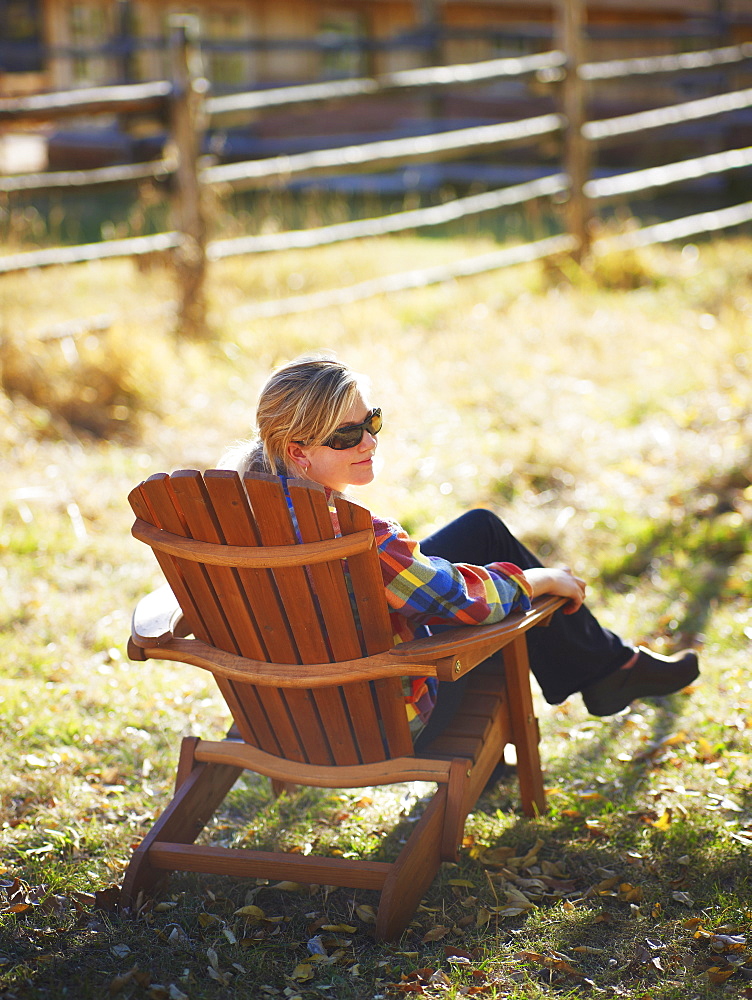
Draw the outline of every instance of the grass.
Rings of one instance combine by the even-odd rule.
[[[2,336],[16,366],[0,397],[0,467],[4,484],[0,514],[1,727],[4,750],[0,764],[0,996],[8,998],[179,998],[468,996],[525,998],[606,995],[638,1000],[751,995],[751,789],[752,487],[750,483],[752,244],[745,236],[648,250],[603,263],[593,274],[537,265],[301,316],[248,325],[240,311],[246,301],[355,281],[410,265],[437,263],[490,248],[484,237],[442,241],[407,237],[214,265],[208,290],[214,340],[203,345],[173,339],[170,275],[119,261],[5,277],[0,287]],[[614,630],[667,651],[691,640],[701,648],[703,674],[691,692],[633,707],[615,719],[593,719],[576,697],[554,708],[537,697],[550,809],[535,822],[521,816],[513,776],[483,798],[469,820],[460,864],[445,866],[401,942],[375,945],[369,893],[176,875],[157,904],[131,921],[114,912],[115,890],[132,849],[168,799],[180,735],[219,736],[228,722],[221,701],[203,672],[166,663],[131,664],[124,653],[133,603],[160,580],[151,555],[129,537],[128,489],[154,471],[213,465],[227,443],[249,434],[256,391],[272,365],[306,350],[330,348],[373,379],[373,398],[385,411],[380,477],[361,497],[373,510],[390,513],[418,536],[474,504],[490,505],[550,561],[570,564],[590,580],[590,604]],[[265,846],[277,838],[294,848],[388,857],[419,811],[425,788],[301,791],[274,801],[265,782],[250,775],[240,782],[207,834],[226,843]],[[59,346],[59,328],[105,315],[109,323],[73,336],[76,353]],[[318,937],[323,954],[310,954],[307,942]]]

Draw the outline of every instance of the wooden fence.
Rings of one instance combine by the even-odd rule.
[[[244,313],[249,317],[280,315],[482,272],[554,254],[569,253],[581,259],[589,252],[672,240],[745,223],[752,219],[752,202],[691,216],[590,244],[591,221],[600,202],[752,166],[752,147],[737,148],[610,177],[590,178],[591,147],[619,136],[641,137],[674,124],[713,119],[752,106],[751,88],[605,120],[588,121],[585,88],[603,80],[691,72],[752,65],[752,43],[667,56],[585,63],[582,58],[583,8],[580,0],[561,0],[558,49],[536,55],[398,72],[376,78],[343,80],[212,97],[204,80],[192,72],[194,39],[188,20],[176,25],[172,43],[172,80],[33,96],[0,101],[0,126],[86,115],[158,114],[169,122],[169,152],[157,161],[101,168],[0,177],[0,193],[67,190],[133,182],[144,179],[169,180],[174,229],[159,234],[77,246],[42,249],[0,257],[0,273],[107,258],[171,252],[179,275],[181,329],[195,332],[205,327],[203,289],[207,264],[230,256],[306,247],[428,227],[545,198],[566,197],[565,231],[560,235],[491,253],[448,267],[399,274],[345,288],[272,302],[250,303]],[[203,186],[266,189],[313,176],[360,172],[471,155],[554,134],[563,150],[561,169],[537,180],[456,199],[442,205],[307,230],[207,241],[201,194]],[[228,164],[201,165],[201,138],[208,122],[221,121],[224,116],[377,95],[435,91],[492,80],[526,77],[558,86],[560,94],[558,111],[515,121]]]

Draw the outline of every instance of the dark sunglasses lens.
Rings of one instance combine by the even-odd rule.
[[[376,410],[361,424],[336,430],[327,443],[333,450],[346,450],[356,446],[361,442],[365,430],[374,435],[378,434],[382,426],[381,410]]]
[[[349,428],[335,431],[328,443],[327,441],[328,446],[336,450],[346,450],[358,444],[362,438],[363,434],[363,426],[356,426],[358,427]]]

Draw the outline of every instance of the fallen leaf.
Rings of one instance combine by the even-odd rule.
[[[505,863],[509,858],[513,857],[515,852],[513,848],[509,847],[500,847],[490,850],[484,850],[480,855],[479,859],[483,865],[500,865]]]
[[[636,887],[629,883],[622,883],[619,887],[618,898],[623,901],[630,902],[638,902],[642,901],[644,897],[644,893],[641,887]]]
[[[355,912],[359,919],[366,923],[375,924],[377,919],[376,912],[370,904],[358,904],[355,909]]]
[[[746,945],[746,936],[741,934],[737,935],[732,935],[715,933],[710,936],[710,944],[713,949],[718,951],[727,949],[732,950],[738,950],[742,948]]]
[[[440,940],[448,934],[451,929],[442,925],[438,925],[427,932],[421,939],[423,943],[428,943]]]
[[[545,843],[542,839],[538,839],[534,845],[521,860],[520,865],[521,868],[526,868],[535,863],[538,854]]]
[[[131,981],[138,970],[138,966],[134,965],[130,970],[116,977],[110,982],[108,990],[111,995],[114,995],[118,993]]]
[[[668,807],[659,818],[652,823],[653,828],[662,831],[667,830],[671,823],[672,817],[672,810]]]
[[[324,946],[320,935],[317,935],[307,940],[307,946],[308,950],[311,955],[321,955],[326,956],[327,952]]]
[[[715,966],[708,969],[705,974],[709,981],[714,984],[721,984],[727,981],[734,972],[734,968],[723,968]]]
[[[301,962],[294,969],[290,976],[291,979],[298,982],[303,982],[308,981],[313,978],[314,974],[313,968],[310,962]]]
[[[452,985],[449,978],[443,970],[437,970],[430,976],[428,981],[430,985],[437,985],[448,988]]]
[[[537,964],[542,964],[544,960],[543,954],[531,951],[521,951],[514,954],[515,959],[522,961],[528,961]]]
[[[717,759],[718,755],[714,751],[710,743],[706,738],[701,736],[696,740],[697,748],[695,756],[698,761],[708,762]]]
[[[672,898],[677,901],[691,909],[694,905],[694,900],[688,893],[684,892],[672,892]]]
[[[544,859],[541,863],[541,870],[544,875],[561,878],[566,878],[566,874],[558,864]]]
[[[507,903],[514,906],[518,906],[524,909],[531,909],[535,908],[535,905],[524,893],[513,887],[509,887],[506,892],[507,898]]]
[[[444,945],[444,953],[447,958],[460,958],[468,960],[472,960],[474,956],[465,950],[454,945]]]

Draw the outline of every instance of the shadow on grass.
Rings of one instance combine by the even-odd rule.
[[[5,1000],[122,997],[206,998],[272,996],[296,985],[292,974],[308,956],[307,940],[318,935],[328,956],[341,956],[331,965],[312,967],[316,985],[335,998],[370,998],[416,968],[446,964],[446,943],[471,955],[475,965],[493,966],[506,995],[527,981],[556,995],[592,984],[599,990],[618,988],[622,995],[672,997],[675,984],[693,981],[693,996],[704,996],[708,969],[722,967],[726,957],[709,945],[712,930],[733,933],[744,920],[752,885],[752,859],[747,848],[725,835],[726,823],[701,814],[678,817],[664,830],[646,824],[643,810],[632,808],[646,779],[647,767],[628,763],[618,768],[619,798],[597,815],[560,810],[534,820],[521,817],[514,774],[479,801],[477,812],[489,822],[485,847],[510,846],[519,860],[538,842],[537,856],[524,867],[507,862],[488,866],[473,850],[463,851],[458,865],[444,865],[402,940],[390,946],[376,944],[362,906],[376,906],[376,892],[320,887],[258,885],[255,880],[174,874],[156,906],[134,919],[81,907],[39,918],[4,914],[0,926],[0,995]],[[266,782],[254,776],[237,784],[207,835],[229,844],[263,848],[279,841],[306,851],[351,852],[381,860],[395,857],[423,809],[422,787],[400,786],[387,808],[374,790],[342,791],[305,788],[275,800]],[[572,775],[598,775],[600,762],[619,746],[627,720],[621,716],[569,757]],[[658,704],[650,734],[657,743],[675,728],[670,698]],[[534,906],[516,916],[500,915],[510,890],[529,892]],[[435,941],[425,935],[438,925],[447,935]],[[743,793],[743,810],[752,807],[748,788]],[[540,883],[545,871],[556,873]]]

